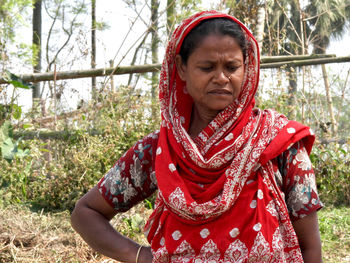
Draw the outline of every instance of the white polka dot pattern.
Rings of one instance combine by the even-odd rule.
[[[200,236],[204,239],[208,237],[210,233],[210,231],[206,228],[202,229],[200,232]]]
[[[257,204],[257,201],[256,200],[252,200],[251,204],[250,202],[250,206],[252,209],[256,208]]]
[[[287,131],[289,134],[292,134],[296,132],[295,128],[291,127],[292,128],[288,128]]]
[[[311,135],[314,135],[314,131],[310,128],[309,131]]]
[[[261,223],[258,223],[253,226],[254,231],[258,231],[256,232],[260,231],[262,226]]]
[[[176,168],[174,164],[172,163],[170,163],[169,166],[169,170],[172,172],[176,171]]]
[[[165,242],[165,238],[163,236],[160,241],[160,245],[163,246],[164,246]]]
[[[182,235],[180,231],[178,230],[177,230],[173,232],[172,235],[173,239],[177,241],[178,240],[180,239]]]
[[[225,138],[226,141],[229,141],[233,139],[233,134],[231,133],[229,133]]]
[[[229,233],[232,238],[234,238],[238,236],[240,232],[238,228],[233,228]]]

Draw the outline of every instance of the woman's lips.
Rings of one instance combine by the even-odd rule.
[[[228,91],[230,90],[220,89],[214,89],[216,90],[212,90],[207,93],[211,94],[226,95],[232,95],[232,92]]]

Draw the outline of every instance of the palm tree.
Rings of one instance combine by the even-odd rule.
[[[303,22],[299,2],[299,0],[287,1],[289,0],[277,0],[275,1],[267,1],[267,13],[268,15],[266,21],[265,34],[263,48],[262,52],[271,56],[276,55],[298,55],[307,53],[307,46],[304,38],[305,30],[305,26]],[[290,118],[295,119],[296,115],[297,95],[296,97],[297,87],[297,72],[291,67],[286,67],[286,73],[288,77],[289,84],[288,91],[288,98],[287,102],[289,109],[287,114]]]
[[[331,38],[341,38],[346,29],[347,21],[350,21],[350,0],[315,0],[310,2],[306,9],[308,26],[313,29],[309,36],[314,48],[312,53],[319,54],[325,54],[326,50],[330,43]],[[326,93],[328,108],[330,113],[332,132],[334,136],[337,132],[337,122],[334,115],[332,98],[326,68],[323,63],[322,70]]]
[[[267,5],[267,15],[263,49],[263,53],[270,55],[294,55],[307,54],[310,46],[313,46],[313,53],[324,54],[330,43],[331,38],[342,36],[346,27],[346,21],[350,21],[350,0],[309,0],[306,6],[302,6],[300,0],[277,0],[273,1],[266,1]],[[291,109],[288,114],[290,118],[295,118],[296,112],[296,106],[297,76],[291,67],[286,69],[289,79],[289,86],[288,90],[289,98],[287,102]],[[337,127],[334,115],[325,66],[322,66],[324,76],[333,133],[337,131]]]

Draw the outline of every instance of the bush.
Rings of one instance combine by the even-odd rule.
[[[310,157],[316,174],[318,188],[320,193],[321,199],[325,204],[334,205],[350,205],[350,157],[349,146],[346,144],[342,145],[336,144],[330,144],[328,145],[316,145],[313,149],[312,153]]]
[[[152,132],[158,128],[159,116],[153,116],[146,110],[150,108],[148,104],[149,98],[137,91],[132,94],[125,88],[121,88],[117,93],[104,98],[103,105],[100,110],[96,110],[96,105],[88,107],[86,115],[82,115],[70,125],[78,128],[64,140],[49,140],[44,142],[37,140],[26,141],[26,147],[30,147],[30,154],[23,159],[15,158],[11,164],[1,159],[0,184],[0,193],[4,197],[2,201],[6,203],[21,202],[27,202],[39,209],[54,210],[72,209],[76,201],[87,191],[95,185],[98,181],[113,165],[116,160],[139,139]]]
[[[67,136],[63,140],[53,139],[44,141],[36,140],[19,141],[18,149],[30,150],[30,154],[22,155],[15,154],[12,163],[0,158],[0,193],[2,197],[0,203],[28,203],[37,209],[54,210],[72,209],[76,201],[87,191],[95,185],[121,155],[139,139],[158,128],[160,121],[159,116],[151,116],[150,98],[139,91],[131,92],[126,88],[120,88],[119,92],[105,96],[100,106],[92,105],[85,108],[80,115],[70,119],[68,123],[61,121],[57,127],[66,131]],[[328,205],[350,205],[350,157],[348,145],[315,145],[311,157],[317,179],[318,188],[322,201]],[[67,127],[76,127],[74,131],[69,131]]]

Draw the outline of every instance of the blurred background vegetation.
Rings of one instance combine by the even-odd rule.
[[[158,128],[160,121],[157,94],[158,72],[129,74],[125,77],[93,77],[82,83],[71,80],[55,80],[27,83],[19,76],[24,73],[39,72],[43,73],[110,66],[146,64],[156,64],[161,61],[168,36],[181,19],[196,11],[213,8],[235,15],[253,31],[259,42],[263,56],[284,56],[326,54],[329,47],[335,40],[341,41],[344,35],[349,34],[350,2],[331,0],[301,1],[260,1],[256,0],[218,1],[162,1],[152,0],[143,2],[122,0],[109,4],[123,7],[128,13],[129,28],[125,37],[118,34],[118,28],[112,28],[111,38],[124,38],[109,61],[104,61],[105,57],[97,57],[104,41],[95,36],[111,29],[105,16],[96,16],[96,12],[104,3],[96,0],[15,1],[5,0],[0,3],[0,76],[3,81],[0,85],[0,252],[0,261],[30,262],[34,255],[24,249],[26,244],[32,248],[44,240],[34,239],[42,232],[64,237],[59,242],[70,245],[70,249],[54,248],[40,253],[43,263],[54,252],[56,261],[73,262],[102,261],[101,257],[82,244],[67,225],[69,213],[78,199],[95,184],[123,153],[139,139]],[[311,126],[316,133],[317,139],[311,155],[320,195],[327,208],[320,212],[320,225],[327,262],[350,262],[350,237],[350,151],[349,147],[350,117],[350,63],[297,66],[286,64],[276,67],[262,69],[257,105],[262,108],[273,108],[291,118]],[[130,212],[115,219],[117,228],[131,237],[142,240],[141,229],[145,219],[152,209],[152,200],[148,200]],[[34,224],[45,217],[45,224],[18,226],[20,218],[26,218]],[[20,39],[21,30],[32,30],[33,37],[31,41]],[[127,43],[127,36],[133,32],[139,34]],[[64,233],[49,232],[61,228]],[[27,231],[15,232],[25,227]],[[126,47],[127,52],[118,52]],[[9,238],[5,233],[12,233]]]

